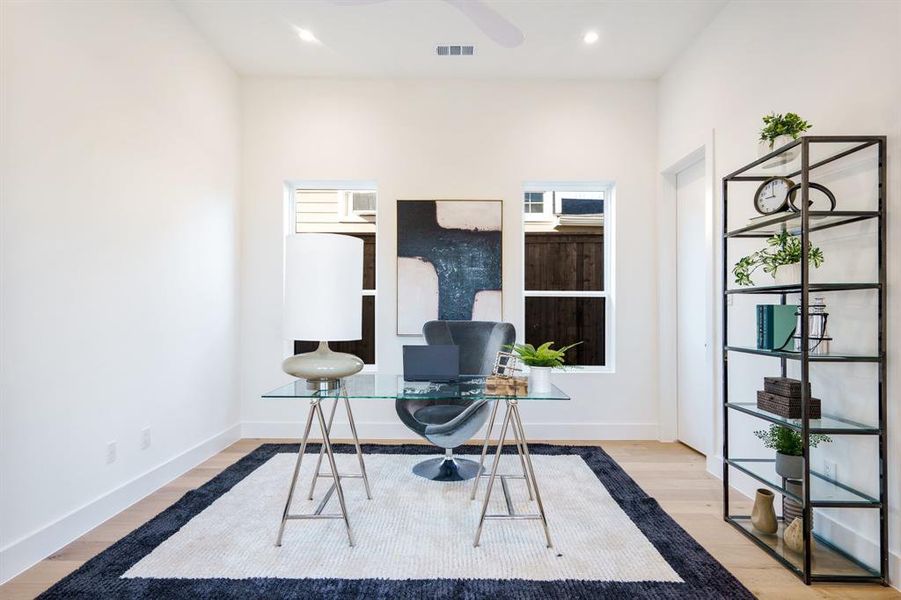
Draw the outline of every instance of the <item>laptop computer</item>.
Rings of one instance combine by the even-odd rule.
[[[460,374],[459,353],[459,345],[404,345],[403,350],[403,360],[404,380],[411,381],[452,382],[458,379]]]

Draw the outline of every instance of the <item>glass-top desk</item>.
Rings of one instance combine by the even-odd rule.
[[[553,385],[550,393],[542,394],[531,393],[521,396],[506,396],[487,393],[485,387],[486,377],[461,376],[457,382],[451,383],[416,382],[405,381],[401,375],[374,373],[361,373],[342,380],[340,395],[352,400],[381,399],[407,400],[436,399],[461,399],[482,400],[513,399],[521,401],[556,400],[561,401],[570,400],[569,396]],[[262,398],[320,398],[334,396],[336,390],[322,391],[308,387],[306,380],[299,379],[295,381],[264,394]]]
[[[465,376],[453,383],[419,382],[405,381],[400,374],[362,373],[341,380],[337,387],[316,389],[303,380],[298,380],[266,393],[261,397],[271,399],[309,399],[310,407],[276,543],[280,547],[285,525],[288,520],[334,518],[344,520],[350,546],[353,542],[341,481],[348,478],[361,478],[365,486],[367,498],[371,497],[364,459],[351,409],[351,400],[393,399],[397,402],[468,401],[481,410],[480,405],[490,404],[491,408],[476,477],[471,488],[470,500],[474,500],[482,478],[488,478],[480,519],[475,535],[474,546],[478,546],[485,519],[541,520],[549,547],[553,547],[523,425],[519,413],[519,402],[546,401],[568,401],[570,397],[554,385],[548,393],[513,396],[490,394],[486,391],[486,378]],[[308,498],[313,499],[318,478],[332,478],[332,484],[313,514],[290,514],[290,507],[314,418],[318,421],[323,438]],[[335,465],[330,434],[333,419],[339,400],[344,402],[361,472],[353,475],[339,474]],[[525,479],[530,500],[537,503],[537,513],[515,513],[505,479]],[[519,456],[522,475],[498,474],[498,468],[503,447],[507,441],[508,432],[512,432],[512,438]],[[500,402],[504,402],[506,408],[497,440],[497,447],[490,473],[486,473],[485,462]],[[508,512],[499,514],[486,514],[495,481],[500,478]],[[323,514],[324,508],[335,491],[339,500],[340,514]],[[326,420],[321,403],[333,398],[329,416]],[[328,460],[330,472],[320,472],[324,455]]]

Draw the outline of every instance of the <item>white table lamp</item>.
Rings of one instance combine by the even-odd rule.
[[[289,340],[314,341],[320,342],[317,350],[287,358],[282,365],[283,370],[290,375],[305,379],[314,387],[334,387],[341,378],[355,374],[363,368],[363,360],[351,354],[333,352],[328,345],[328,341],[362,340],[362,309],[363,241],[352,236],[320,233],[304,233],[287,236],[285,248],[285,287],[283,311],[284,337]]]

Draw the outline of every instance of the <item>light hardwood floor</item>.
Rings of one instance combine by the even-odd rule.
[[[604,442],[600,444],[677,522],[758,597],[766,599],[847,599],[864,598],[872,600],[901,599],[901,595],[896,590],[875,585],[817,585],[808,587],[721,519],[722,490],[720,481],[705,472],[705,458],[682,445],[643,441],[639,442]],[[248,439],[240,441],[83,536],[1,587],[0,599],[33,598],[111,544],[166,508],[188,491],[203,484],[262,443],[278,441]],[[736,493],[735,502],[751,502]]]

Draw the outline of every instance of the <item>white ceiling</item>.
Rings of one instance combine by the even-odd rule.
[[[526,41],[517,48],[503,48],[492,41],[458,10],[441,0],[356,0],[356,4],[342,0],[174,0],[181,9],[241,75],[336,77],[496,77],[656,79],[721,9],[726,0],[575,1],[571,0],[485,0],[486,4],[522,30]],[[434,46],[438,44],[474,44],[476,55],[469,57],[436,57]],[[311,30],[322,43],[313,45],[299,40],[296,28]],[[586,46],[581,39],[587,30],[597,30],[601,41]]]

